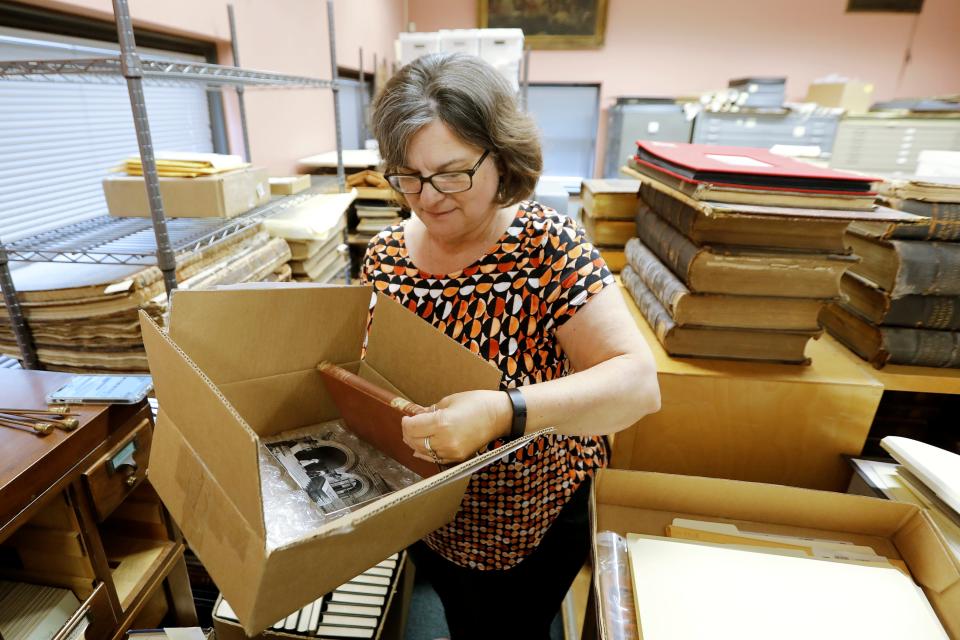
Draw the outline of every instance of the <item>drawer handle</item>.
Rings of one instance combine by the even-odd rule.
[[[126,445],[117,453],[107,461],[108,474],[112,474],[118,471],[126,470],[128,474],[134,475],[138,468],[138,464],[134,457],[135,454],[138,450],[136,437]]]

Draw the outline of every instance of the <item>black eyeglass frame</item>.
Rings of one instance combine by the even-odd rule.
[[[437,192],[446,194],[461,193],[472,189],[473,183],[473,177],[490,153],[490,150],[485,150],[474,166],[470,170],[450,171],[445,171],[436,173],[426,177],[413,173],[400,173],[394,172],[385,174],[384,177],[394,190],[405,195],[421,194],[424,183],[429,182]],[[433,181],[434,177],[453,174],[466,174],[471,182],[467,188],[454,191],[446,191],[439,188]],[[420,181],[420,188],[416,191],[402,191],[394,185],[390,178],[394,177],[418,178]]]

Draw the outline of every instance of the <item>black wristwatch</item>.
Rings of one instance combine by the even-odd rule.
[[[509,440],[514,440],[524,435],[526,428],[527,410],[527,406],[522,394],[519,389],[513,388],[505,390],[512,404],[513,412]]]

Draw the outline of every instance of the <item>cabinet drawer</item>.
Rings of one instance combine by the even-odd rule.
[[[110,635],[116,626],[117,622],[112,610],[107,592],[106,584],[101,583],[87,599],[81,603],[79,608],[56,634],[52,638],[52,640],[66,640],[70,638],[85,638],[89,640],[99,640]],[[82,635],[77,635],[77,630],[86,627]]]
[[[145,477],[149,455],[152,433],[150,420],[144,419],[133,430],[130,434],[87,470],[84,476],[98,520],[103,521]]]

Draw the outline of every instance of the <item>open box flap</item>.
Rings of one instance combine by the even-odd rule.
[[[183,351],[218,385],[313,369],[321,361],[348,362],[360,359],[372,288],[363,286],[331,287],[314,286],[235,287],[204,291],[176,290],[171,297],[170,336]]]
[[[496,366],[473,353],[394,300],[382,294],[378,294],[365,359],[367,363],[399,389],[406,397],[427,408],[450,394],[469,390],[498,388],[502,374]]]
[[[262,510],[257,436],[210,380],[185,353],[179,349],[145,312],[140,311],[142,333],[158,402],[183,438],[204,462],[210,473],[226,491],[226,497],[234,504],[248,526],[263,540],[265,536]],[[151,463],[164,461],[151,459]]]
[[[916,507],[892,503],[874,498],[753,482],[615,469],[604,469],[599,472],[595,480],[596,503],[632,507],[640,505],[646,510],[658,510],[708,516],[722,512],[727,519],[759,522],[830,531],[846,531],[887,538],[892,538]],[[785,503],[790,505],[789,509],[782,508]]]
[[[173,519],[219,588],[240,606],[254,606],[255,590],[247,587],[259,583],[263,572],[265,544],[261,534],[250,527],[231,499],[231,491],[220,485],[165,411],[160,406],[154,432],[148,478]]]

